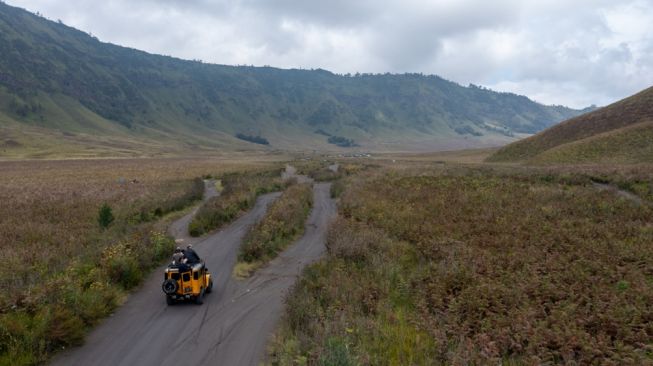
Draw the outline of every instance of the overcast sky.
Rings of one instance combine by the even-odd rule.
[[[101,40],[156,53],[223,64],[269,65],[284,68],[323,68],[337,73],[374,72],[419,72],[438,75],[465,85],[472,83],[498,90],[524,94],[541,103],[583,107],[591,104],[604,105],[653,85],[653,0],[647,0],[367,0],[66,0],[6,0],[10,5],[19,6],[91,33]]]

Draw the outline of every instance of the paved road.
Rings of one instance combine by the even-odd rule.
[[[146,282],[141,290],[131,296],[127,303],[110,318],[92,332],[87,339],[86,345],[61,355],[54,360],[53,365],[258,365],[265,354],[265,347],[283,309],[283,300],[286,292],[290,288],[305,265],[317,259],[324,252],[324,242],[328,223],[336,213],[335,205],[329,197],[329,184],[316,184],[314,188],[315,206],[307,222],[305,235],[266,267],[246,281],[240,282],[232,279],[231,274],[241,240],[249,227],[262,217],[268,204],[276,198],[279,194],[269,194],[259,198],[254,209],[226,228],[206,238],[194,246],[215,278],[214,291],[205,298],[204,305],[182,304],[169,307],[160,288],[163,268],[156,271]]]

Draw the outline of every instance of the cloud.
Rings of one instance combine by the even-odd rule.
[[[540,102],[581,107],[591,104],[603,105],[627,96],[653,84],[653,3],[647,0],[575,0],[573,4],[560,0],[521,1],[517,0],[389,0],[381,2],[370,0],[334,0],[329,2],[313,0],[108,0],[101,2],[82,0],[63,2],[52,0],[9,0],[9,4],[40,12],[51,19],[59,19],[72,26],[90,32],[102,40],[151,52],[214,63],[268,65],[286,68],[322,68],[341,73],[353,72],[419,72],[439,75],[463,84],[475,83],[499,90],[525,94]]]

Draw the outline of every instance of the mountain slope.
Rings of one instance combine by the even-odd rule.
[[[81,145],[102,146],[115,154],[113,140],[126,141],[125,151],[138,151],[141,143],[154,151],[209,150],[219,148],[264,148],[337,149],[327,142],[329,135],[352,139],[364,148],[375,150],[428,150],[495,145],[514,140],[516,134],[531,134],[582,112],[559,106],[544,106],[518,95],[497,92],[473,86],[464,87],[435,76],[416,74],[392,75],[336,75],[323,70],[284,70],[267,67],[237,67],[208,64],[152,54],[101,42],[85,33],[0,2],[0,137],[21,140],[20,145],[29,145],[33,134],[37,134],[54,149],[63,142],[61,135]],[[252,144],[233,137],[239,133],[263,137],[271,143],[269,147]]]
[[[622,128],[577,141],[561,145],[543,152],[531,160],[535,163],[563,163],[567,164],[576,163],[613,163],[617,164],[630,163],[653,163],[653,121],[638,124]]]
[[[543,163],[622,162],[630,162],[653,161],[651,131],[651,123],[653,123],[653,86],[632,96],[590,113],[568,120],[529,138],[511,144],[501,149],[491,156],[487,161],[530,161]]]

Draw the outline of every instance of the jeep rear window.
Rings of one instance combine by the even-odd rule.
[[[183,277],[183,281],[190,281],[190,273],[184,273],[182,279]]]
[[[195,271],[193,274],[193,278],[196,280],[200,279],[199,278],[199,271]]]

